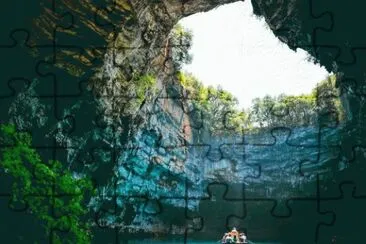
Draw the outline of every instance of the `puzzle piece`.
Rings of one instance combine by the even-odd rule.
[[[30,86],[30,82],[28,80],[24,79],[13,79],[15,80],[10,80],[8,84],[9,86],[9,91],[6,93],[0,96],[1,102],[1,111],[4,117],[3,116],[2,120],[5,121],[9,119],[9,115],[8,114],[9,108],[15,97],[20,93],[25,90]]]
[[[59,121],[55,116],[55,107],[38,98],[35,89],[36,83],[31,83],[27,80],[9,80],[9,86],[14,92],[13,96],[2,97],[3,105],[9,105],[3,109],[8,109],[8,111],[4,111],[4,114],[8,114],[10,121],[16,125],[18,129],[29,132],[32,137],[33,147],[41,151],[42,157],[48,159],[52,158],[54,159],[61,158],[67,148],[65,148],[65,136],[71,133],[73,129],[74,119],[69,116],[61,117]],[[22,89],[18,88],[20,84],[25,82],[26,87]],[[51,125],[55,125],[52,129]]]
[[[162,238],[170,237],[171,235],[183,242],[185,237],[186,222],[185,218],[187,209],[187,197],[183,197],[167,196],[153,197],[149,192],[147,196],[142,194],[135,195],[131,192],[121,190],[117,184],[113,189],[119,189],[110,196],[114,201],[114,211],[108,210],[112,207],[103,208],[98,211],[96,217],[97,226],[105,230],[104,234],[108,233],[108,237],[111,243],[119,243],[120,240],[126,240],[126,238],[136,238],[136,234],[148,231],[148,233],[142,235],[146,238],[153,238],[157,237]],[[119,218],[123,221],[113,221]],[[101,230],[95,230],[100,234]],[[112,236],[114,239],[112,242]]]
[[[229,217],[228,221],[238,221],[236,225],[245,231],[251,240],[264,241],[268,238],[273,241],[279,240],[280,242],[289,243],[297,242],[302,243],[308,243],[312,242],[317,243],[319,236],[319,228],[324,225],[329,226],[333,224],[335,220],[335,212],[323,211],[320,208],[320,193],[317,180],[316,187],[316,192],[315,196],[294,197],[289,197],[283,201],[283,200],[272,198],[255,198],[247,197],[244,191],[245,197],[244,201],[246,214],[242,219]],[[323,220],[325,218],[328,220]]]
[[[359,35],[355,36],[351,34],[351,29],[348,27],[353,25],[353,26],[358,24],[358,22],[355,18],[359,13],[361,7],[360,4],[351,6],[352,16],[342,11],[342,5],[340,4],[330,6],[327,1],[319,3],[319,2],[312,1],[312,11],[319,13],[321,12],[332,13],[333,23],[330,29],[327,30],[318,28],[316,31],[316,44],[321,46],[339,48],[339,55],[331,57],[340,64],[354,64],[355,61],[354,56],[352,59],[352,51],[359,47],[363,48],[363,37]],[[337,35],[337,33],[343,33],[343,35]],[[323,50],[319,50],[320,53]]]
[[[338,186],[344,182],[352,182],[357,189],[356,195],[365,195],[366,192],[364,188],[365,183],[362,174],[364,170],[365,155],[364,154],[365,148],[361,146],[353,146],[350,148],[343,148],[338,158],[334,159],[333,171],[337,172],[337,174],[329,175],[328,178],[326,174],[324,177],[325,183],[321,185],[321,191],[322,196],[326,198],[330,198],[338,196],[339,191]]]
[[[37,242],[35,241],[46,243],[50,242],[48,236],[46,236],[42,227],[39,223],[39,220],[35,218],[35,216],[29,213],[21,211],[22,212],[17,212],[12,209],[8,206],[9,199],[7,196],[6,198],[0,197],[0,212],[2,219],[0,222],[1,229],[0,230],[0,234],[4,237],[2,237],[4,242],[12,243]]]
[[[261,166],[261,176],[253,182],[258,182],[272,181],[274,178],[278,180],[289,187],[296,185],[296,182],[300,182],[303,180],[298,167],[301,162],[306,160],[313,161],[317,161],[319,152],[318,146],[312,146],[313,141],[311,137],[309,138],[312,132],[312,129],[299,129],[297,132],[296,129],[291,130],[288,128],[276,128],[271,130],[271,137],[267,137],[267,134],[260,134],[248,135],[246,138],[246,153],[246,163],[251,164],[257,164]],[[292,133],[297,136],[296,139],[302,142],[306,140],[311,142],[308,144],[299,145],[290,140]],[[279,193],[280,196],[283,192]]]
[[[228,223],[227,219],[231,217],[242,218],[245,214],[245,210],[243,198],[244,191],[239,187],[234,188],[229,192],[228,185],[225,184],[221,183],[210,183],[207,187],[207,197],[197,198],[188,197],[189,201],[195,201],[199,202],[198,215],[194,214],[186,216],[194,221],[202,224],[199,226],[194,226],[191,228],[197,232],[189,233],[187,239],[206,239],[216,235],[219,240],[221,237],[221,233],[227,232],[231,228],[235,226],[235,223]],[[215,211],[220,210],[215,214],[211,214]]]
[[[322,197],[320,204],[321,209],[331,210],[335,212],[336,218],[333,225],[329,228],[321,228],[321,235],[319,235],[319,243],[329,243],[329,241],[333,241],[333,243],[345,243],[350,241],[357,242],[361,241],[363,238],[362,232],[360,228],[363,224],[365,217],[365,212],[363,211],[363,207],[365,203],[365,195],[359,195],[356,193],[357,187],[353,182],[349,182],[345,181],[339,185],[339,195],[335,197]]]
[[[9,207],[13,211],[33,214],[43,225],[45,234],[50,238],[51,242],[54,237],[53,231],[69,232],[78,220],[72,219],[67,215],[79,215],[82,211],[78,204],[79,198],[85,189],[85,184],[81,181],[76,180],[69,174],[62,172],[62,166],[59,162],[53,161],[46,163],[42,162],[41,156],[35,150],[35,148],[31,148],[31,136],[16,132],[14,127],[7,126],[2,128],[2,155],[1,162],[5,172],[13,176],[12,183],[12,194],[8,195]],[[60,198],[71,197],[67,203]],[[76,186],[72,185],[73,180],[80,185]],[[7,145],[10,141],[14,144]]]
[[[52,0],[47,3],[42,3],[42,9],[41,13],[34,21],[33,29],[31,29],[39,35],[32,42],[39,43],[46,42],[52,50],[48,55],[54,63],[67,69],[80,69],[80,66],[90,66],[91,61],[95,61],[95,57],[100,57],[101,51],[105,51],[107,45],[105,41],[109,31],[107,31],[108,25],[104,25],[105,32],[98,26],[96,22],[101,12],[98,8],[98,3],[95,2],[85,1],[79,3],[66,1],[56,1]],[[78,65],[75,68],[75,60]]]

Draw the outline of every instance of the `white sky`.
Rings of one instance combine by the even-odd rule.
[[[209,12],[196,14],[183,19],[179,23],[193,31],[193,45],[191,49],[193,56],[193,63],[182,68],[192,73],[206,85],[220,85],[239,99],[240,106],[249,107],[252,99],[268,95],[278,95],[282,93],[293,95],[308,93],[315,87],[316,83],[322,80],[327,76],[327,72],[324,68],[306,61],[307,53],[299,48],[295,53],[277,39],[266,24],[264,20],[256,18],[252,13],[252,6],[249,0],[238,2],[222,6]]]

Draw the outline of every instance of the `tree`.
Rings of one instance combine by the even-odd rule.
[[[170,59],[171,57],[174,68],[174,70],[181,70],[183,64],[187,64],[191,63],[192,59],[192,55],[189,52],[190,48],[192,45],[192,41],[193,35],[191,31],[183,28],[184,27],[179,24],[177,24],[173,29],[168,38],[168,46],[171,50],[171,54]]]
[[[274,121],[274,117],[272,112],[273,108],[275,105],[275,98],[272,97],[268,95],[267,95],[263,98],[257,98],[253,99],[252,103],[250,116],[251,120],[255,125],[259,125],[259,127],[267,127],[272,125]]]
[[[336,78],[335,76],[330,76],[325,80],[321,81],[313,90],[311,94],[293,95],[288,95],[282,94],[276,97],[266,96],[262,98],[253,99],[250,114],[250,119],[254,126],[265,127],[292,126],[290,127],[316,125],[319,123],[334,121],[340,122],[344,117],[344,113],[341,104],[338,90],[335,86]]]
[[[221,133],[227,131],[241,131],[243,126],[248,122],[248,113],[244,110],[240,110],[237,108],[238,100],[230,93],[226,91],[220,86],[215,87],[211,86],[205,87],[199,80],[189,73],[178,72],[178,79],[186,92],[187,92],[188,99],[197,110],[201,111],[203,118],[204,128],[206,128],[213,134]]]
[[[339,91],[336,87],[336,77],[337,76],[333,75],[318,83],[316,87],[312,91],[313,96],[316,97],[317,105],[317,112],[320,116],[322,121],[340,121],[344,119],[344,111],[341,104]]]

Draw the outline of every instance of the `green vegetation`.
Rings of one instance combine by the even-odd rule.
[[[326,79],[318,83],[316,87],[313,91],[313,95],[316,97],[317,103],[317,112],[322,115],[331,119],[341,121],[345,118],[344,110],[341,103],[340,96],[340,91],[336,87],[337,78],[334,74]]]
[[[168,44],[170,48],[171,46],[171,56],[174,70],[179,70],[181,69],[183,64],[189,64],[192,60],[192,56],[189,52],[190,48],[192,44],[192,40],[193,36],[192,32],[188,30],[183,28],[180,24],[177,24],[173,29],[170,34],[168,38],[169,38],[169,42]]]
[[[178,72],[177,75],[178,79],[183,87],[187,91],[187,96],[197,110],[202,111],[203,118],[203,122],[211,129],[211,133],[221,133],[228,130],[241,130],[240,126],[245,124],[248,120],[248,113],[243,110],[238,110],[237,108],[238,100],[231,94],[220,87],[215,88],[211,86],[206,87],[192,75],[187,73]]]
[[[313,90],[311,94],[306,94],[295,96],[282,94],[278,96],[266,96],[262,98],[257,98],[253,100],[250,109],[246,110],[240,110],[237,108],[238,100],[219,86],[216,89],[211,86],[205,87],[199,80],[189,73],[178,72],[177,76],[180,83],[186,91],[195,108],[202,111],[204,118],[204,122],[213,134],[220,133],[228,129],[238,131],[245,129],[252,130],[256,128],[264,128],[282,126],[288,126],[292,127],[316,125],[324,119],[334,121],[341,121],[344,117],[343,109],[341,105],[337,88],[335,86],[336,77],[334,75],[320,82]]]
[[[220,134],[226,131],[232,131],[236,132],[245,129],[250,130],[282,126],[289,126],[291,127],[317,125],[320,123],[335,121],[340,121],[344,119],[344,115],[339,96],[339,92],[336,86],[336,76],[332,75],[319,83],[310,94],[304,94],[295,96],[282,94],[278,96],[266,96],[262,98],[257,98],[252,101],[251,107],[245,110],[238,108],[238,100],[231,94],[223,89],[219,86],[215,88],[211,86],[206,87],[196,78],[192,74],[181,72],[182,64],[191,62],[192,57],[189,53],[189,49],[192,41],[192,33],[181,26],[177,24],[170,35],[170,44],[173,50],[172,57],[174,64],[174,68],[177,73],[177,79],[184,89],[188,97],[192,102],[194,108],[202,112],[204,125],[210,130],[212,134]]]
[[[138,99],[138,103],[141,104],[145,98],[147,91],[151,91],[154,87],[156,83],[156,79],[153,75],[149,74],[145,75],[139,76],[134,77],[132,84],[134,84],[134,87],[137,99]]]
[[[277,97],[266,96],[262,98],[257,98],[252,101],[251,112],[251,122],[256,125],[260,127],[288,126],[295,126],[308,125],[315,124],[317,119],[316,114],[316,97],[312,94],[308,95],[290,96],[282,94]]]
[[[71,172],[63,168],[60,162],[51,160],[47,163],[41,161],[40,155],[31,147],[31,136],[27,133],[21,132],[17,132],[14,125],[0,125],[0,143],[8,146],[1,149],[0,160],[0,167],[15,180],[12,186],[12,203],[28,204],[30,212],[42,222],[48,235],[52,234],[54,243],[85,243],[90,243],[91,238],[91,234],[89,230],[90,226],[81,219],[88,211],[83,205],[87,193],[94,194],[93,186],[91,180],[85,177],[74,177]],[[67,239],[61,238],[54,230],[70,230]]]
[[[115,105],[113,109],[109,115],[118,118],[120,118],[121,115],[128,116],[132,115],[136,113],[140,107],[148,97],[155,93],[156,89],[156,79],[154,75],[150,73],[144,74],[135,71],[129,79],[121,76],[117,79],[120,86],[119,90],[120,94],[113,97]],[[110,91],[111,94],[116,91]],[[114,87],[109,87],[112,89]],[[100,89],[103,91],[103,88]]]

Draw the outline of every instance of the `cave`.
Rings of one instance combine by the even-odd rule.
[[[268,27],[264,19],[253,16],[253,9],[250,1],[237,2],[218,7],[210,11],[191,15],[180,20],[177,24],[193,34],[192,44],[189,49],[189,54],[193,57],[188,64],[183,65],[182,70],[191,73],[207,86],[220,86],[231,93],[239,100],[238,105],[242,108],[249,108],[253,99],[267,95],[277,96],[282,93],[290,95],[297,95],[310,93],[317,83],[331,75],[321,66],[312,62],[308,53],[300,48],[294,52],[278,39]],[[261,73],[255,71],[260,68]],[[277,86],[271,86],[274,82]]]
[[[98,175],[93,179],[99,194],[89,202],[91,224],[96,230],[96,238],[118,242],[143,236],[148,238],[217,239],[234,224],[247,232],[251,241],[279,241],[283,243],[328,243],[335,238],[341,242],[354,242],[363,241],[361,236],[365,214],[363,201],[366,197],[364,189],[365,133],[363,122],[365,118],[364,93],[364,38],[361,21],[357,19],[363,15],[364,3],[355,3],[348,6],[328,0],[317,4],[309,0],[251,1],[254,14],[263,18],[275,36],[292,50],[303,49],[313,57],[313,62],[318,63],[337,76],[338,95],[345,112],[344,122],[327,123],[328,113],[315,130],[300,130],[295,133],[284,126],[266,132],[264,139],[256,133],[247,137],[250,145],[242,141],[242,137],[214,136],[202,130],[202,116],[187,101],[187,91],[178,83],[173,61],[166,57],[170,50],[169,35],[180,19],[199,12],[206,12],[221,5],[237,2],[232,0],[142,1],[134,0],[102,1],[94,2],[60,1],[53,5],[49,0],[29,8],[29,13],[14,23],[12,13],[19,10],[17,6],[6,5],[7,13],[2,16],[4,23],[10,23],[1,39],[3,68],[0,96],[2,121],[11,121],[21,130],[32,132],[34,146],[44,160],[58,159],[75,175]],[[287,187],[267,187],[269,180],[263,172],[271,172],[271,166],[262,171],[260,160],[284,161],[285,152],[309,156],[277,172],[276,179],[287,180]],[[234,163],[242,160],[250,160],[251,155],[241,151],[244,147],[260,157],[250,163]],[[224,174],[229,169],[241,176],[239,181]],[[298,172],[294,185],[285,171]],[[215,222],[213,212],[220,215],[220,223]],[[208,221],[204,227],[200,214],[205,215]],[[236,212],[221,212],[216,209],[232,209]],[[289,183],[296,193],[288,190]],[[280,145],[277,149],[271,149],[274,144]]]

